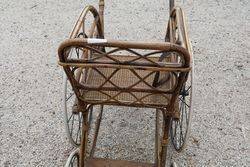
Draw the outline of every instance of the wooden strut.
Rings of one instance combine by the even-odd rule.
[[[159,131],[160,123],[160,115],[159,117],[161,110],[156,109],[156,113],[155,128],[155,160],[156,166],[160,166],[161,162],[160,151],[161,149],[160,144],[159,135],[161,132]]]
[[[104,9],[105,5],[104,0],[99,0],[99,11],[100,21],[101,19],[102,31],[104,35]]]
[[[156,166],[159,167],[165,167],[167,151],[167,147],[169,140],[169,132],[171,119],[172,118],[167,115],[166,116],[166,111],[160,110],[156,110],[156,121],[155,129],[156,127],[155,136],[155,158]],[[163,117],[162,123],[162,127],[160,124],[160,113],[162,113]],[[162,136],[159,135],[162,134]],[[161,126],[161,130],[160,128]]]
[[[100,112],[97,118],[97,123],[96,121],[95,129],[94,138],[91,151],[90,152],[90,158],[93,158],[94,156],[95,149],[98,135],[99,133],[100,126],[102,118],[103,110],[103,105],[101,105],[100,108]]]
[[[163,167],[165,167],[166,160],[167,154],[167,148],[169,141],[169,131],[170,127],[171,117],[167,116],[166,113],[163,112],[163,133],[161,145],[161,150],[160,155],[161,159],[160,163],[162,163],[158,166]]]
[[[86,153],[88,138],[89,124],[88,120],[89,108],[88,106],[87,108],[85,104],[81,104],[81,101],[79,104],[80,109],[81,107],[80,113],[81,111],[83,116],[82,129],[82,134],[80,148],[80,167],[84,167],[85,165]]]

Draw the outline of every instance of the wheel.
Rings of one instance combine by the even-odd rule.
[[[80,145],[81,134],[82,130],[81,131],[82,125],[83,117],[81,113],[73,112],[72,108],[76,99],[76,97],[73,91],[70,83],[65,74],[64,76],[63,83],[63,94],[64,92],[63,99],[64,121],[65,122],[66,132],[70,142],[76,147]],[[93,6],[86,6],[80,16],[69,38],[103,38],[103,32],[98,14],[96,10]],[[69,56],[71,58],[81,59],[86,57],[90,58],[91,53],[81,48],[75,47],[70,49]],[[75,70],[75,79],[80,82],[85,82],[88,70],[80,68]],[[93,108],[90,108],[90,112],[88,121],[91,122],[92,118],[92,112]]]
[[[186,82],[183,86],[180,93],[179,98],[179,103],[180,119],[178,120],[171,119],[170,135],[172,143],[176,151],[182,151],[185,146],[189,135],[191,120],[192,107],[192,103],[193,79],[193,72],[194,68],[193,61],[192,59],[192,68],[190,72],[188,78]]]
[[[69,156],[65,165],[65,167],[79,167],[79,149],[78,148],[76,149],[72,152],[71,153]]]
[[[190,54],[191,70],[189,73],[187,81],[183,84],[182,88],[179,95],[179,104],[180,118],[181,119],[177,120],[172,119],[171,124],[170,131],[170,135],[172,143],[176,151],[182,151],[186,144],[187,138],[188,138],[191,121],[192,105],[192,99],[193,83],[194,67],[192,49],[191,44],[189,40],[188,33],[187,34],[185,15],[181,8],[176,8],[172,13],[171,20],[172,18],[174,24],[172,24],[172,34],[176,34],[171,38],[173,42],[182,46],[187,49]],[[179,20],[179,25],[177,25],[178,21],[176,20]]]
[[[68,80],[65,74],[64,77],[64,96],[63,101],[64,119],[67,136],[71,144],[77,147],[80,145],[82,123],[83,119],[82,113],[76,113],[72,111],[72,108],[74,104],[76,97]],[[90,108],[89,119],[89,123],[91,123],[92,119],[92,115],[93,107]]]

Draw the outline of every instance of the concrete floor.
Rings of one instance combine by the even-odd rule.
[[[17,1],[1,0],[0,5],[0,122],[0,166],[62,166],[73,147],[69,143],[66,137],[63,122],[63,115],[61,107],[62,101],[62,70],[57,64],[57,48],[61,42],[69,36],[74,24],[84,5],[89,4],[97,5],[97,1],[69,0],[21,0]],[[250,56],[250,0],[201,0],[197,1],[191,0],[186,0],[181,3],[187,14],[190,36],[193,45],[195,65],[194,98],[192,124],[192,129],[187,148],[181,153],[174,152],[170,146],[168,157],[176,161],[179,166],[250,166],[249,152],[250,116],[249,110],[250,86],[250,68],[249,64]],[[98,147],[101,151],[100,156],[140,160],[152,160],[153,126],[152,112],[147,110],[107,107],[104,116],[104,124],[101,128],[101,137],[98,143]],[[152,41],[163,41],[168,17],[168,5],[165,0],[149,0],[145,1],[131,0],[127,1],[121,0],[107,0],[105,15],[105,38]]]

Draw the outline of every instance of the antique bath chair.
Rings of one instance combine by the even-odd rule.
[[[163,167],[166,163],[167,146],[170,138],[174,147],[177,151],[181,151],[185,145],[189,130],[192,98],[192,89],[193,63],[191,46],[188,38],[184,14],[181,8],[175,6],[174,0],[170,0],[170,16],[164,42],[153,43],[147,42],[122,41],[105,39],[104,32],[104,21],[103,17],[104,7],[104,0],[100,0],[98,12],[93,6],[85,7],[71,33],[70,38],[61,43],[58,50],[59,59],[59,63],[63,68],[65,72],[64,85],[64,105],[66,130],[70,141],[76,148],[69,156],[66,166],[88,166],[99,167],[103,166],[107,167],[130,166],[152,166]],[[102,158],[95,158],[94,154],[99,130],[101,123],[104,105],[123,106],[146,108],[151,108],[155,113],[156,118],[155,129],[155,162],[151,163],[142,163],[131,161],[106,159]],[[93,106],[100,106],[100,111],[95,126],[94,134],[93,138],[89,138],[89,131],[92,118]],[[85,22],[91,13],[93,19],[88,23]],[[88,147],[88,139],[92,144],[90,150]]]

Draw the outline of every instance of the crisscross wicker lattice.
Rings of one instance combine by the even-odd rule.
[[[167,43],[159,43],[155,44],[143,43],[138,43],[115,41],[109,41],[104,43],[92,44],[88,43],[87,39],[75,39],[68,41],[62,45],[59,50],[60,60],[60,64],[64,66],[64,69],[68,77],[79,100],[80,100],[87,104],[105,104],[120,105],[142,107],[166,108],[175,103],[176,96],[189,70],[189,56],[185,49],[176,45],[171,45]],[[173,62],[169,60],[174,56],[177,61]]]

